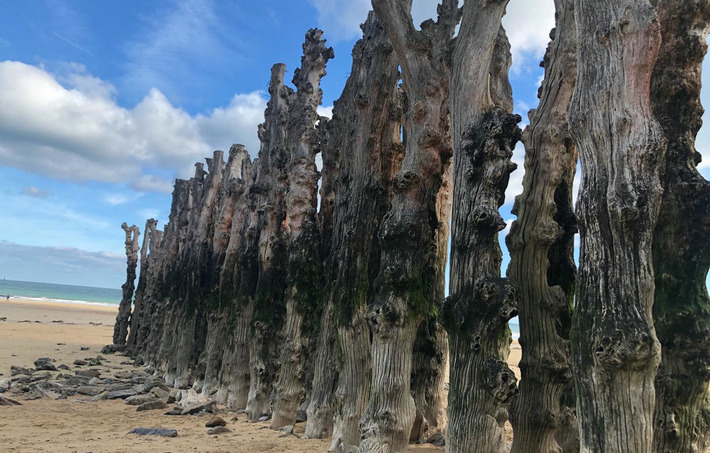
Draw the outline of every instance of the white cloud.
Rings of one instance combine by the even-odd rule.
[[[509,183],[505,195],[505,204],[512,204],[516,196],[522,193],[523,189],[524,165],[524,157],[525,151],[522,142],[518,142],[518,143],[513,151],[512,161],[517,164],[517,168],[510,176]]]
[[[155,175],[142,175],[131,183],[132,188],[138,191],[150,192],[169,193],[173,191],[173,182]]]
[[[505,238],[509,233],[512,226],[512,223],[517,219],[513,218],[505,219],[506,227],[499,233],[500,237]]]
[[[178,161],[184,165],[195,159],[197,155],[209,152],[208,146],[202,139],[198,126],[191,116],[181,109],[173,107],[163,94],[159,90],[152,88],[149,93],[131,112],[131,122],[135,129],[140,140],[139,145],[135,150],[136,157],[144,162],[161,167],[170,167],[172,162]],[[198,160],[202,160],[201,156]]]
[[[264,111],[266,107],[266,93],[260,91],[247,94],[236,94],[227,107],[214,109],[208,116],[198,115],[195,120],[201,134],[208,143],[221,144],[213,149],[221,149],[227,152],[232,143],[239,143],[244,144],[254,157],[260,148],[256,132],[258,124],[264,121]]]
[[[254,155],[258,150],[257,126],[262,120],[266,101],[262,92],[235,95],[229,105],[195,117],[172,105],[160,91],[153,89],[134,109],[126,109],[118,105],[113,97],[116,92],[113,86],[89,74],[80,65],[65,65],[61,76],[54,76],[41,68],[18,62],[0,62],[0,164],[62,180],[77,181],[124,182],[137,190],[167,192],[172,191],[172,182],[144,169],[149,167],[182,177],[191,176],[194,161],[201,161],[215,149],[228,149],[233,142],[242,142]]]
[[[418,30],[420,25],[420,24],[428,19],[434,19],[437,15],[437,4],[441,3],[434,0],[414,0],[412,4],[412,13],[413,23]],[[463,4],[462,0],[459,0],[459,5]]]
[[[98,254],[99,256],[111,259],[123,259],[126,257],[122,254],[115,253],[109,252],[99,252]]]
[[[523,1],[513,1],[508,4],[506,16],[502,20],[511,44],[511,52],[513,56],[513,71],[520,71],[525,60],[532,58],[538,60],[542,58],[549,40],[549,33],[555,25],[555,11],[554,0],[527,0]]]
[[[530,106],[525,102],[521,100],[517,100],[515,104],[515,111],[522,115],[520,116],[525,116],[530,109]]]
[[[28,186],[23,189],[22,193],[33,197],[42,198],[46,198],[52,193],[49,191],[42,190],[34,186]]]
[[[331,106],[321,106],[317,107],[317,111],[318,115],[323,116],[328,118],[332,118],[333,110],[333,105],[329,105]]]
[[[554,26],[554,17],[555,13],[554,0],[527,0],[523,1],[512,1],[508,4],[507,13],[503,20],[511,45],[511,50],[514,62],[514,69],[519,70],[523,62],[528,58],[540,59],[543,55],[549,40],[549,32]],[[367,13],[371,8],[370,0],[308,0],[318,10],[318,19],[319,25],[332,40],[337,41],[360,38],[361,34],[359,26],[367,18]],[[437,0],[413,0],[412,13],[414,25],[418,27],[424,20],[436,17]]]
[[[131,200],[130,196],[123,194],[114,193],[112,194],[106,194],[103,199],[108,205],[115,206],[119,205],[124,204]]]
[[[581,163],[578,159],[577,166],[573,183],[572,201],[574,206],[576,206],[577,200],[579,194],[579,190],[581,186],[582,178]]]
[[[92,98],[97,98],[109,100],[113,99],[117,93],[115,87],[111,84],[96,77],[92,76],[84,65],[72,62],[58,63],[54,72],[54,76],[57,81],[64,86],[82,93]]]
[[[368,12],[371,8],[370,0],[308,0],[316,9],[318,13],[318,23],[329,39],[335,42],[357,39],[361,36],[361,31],[359,25],[365,22]]]
[[[132,203],[144,197],[146,195],[140,191],[131,191],[120,189],[118,190],[104,193],[101,199],[103,202],[111,206],[117,206],[122,205],[128,203]],[[156,192],[160,192],[161,191],[152,190]]]

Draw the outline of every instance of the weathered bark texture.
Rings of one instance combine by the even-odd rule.
[[[235,308],[232,291],[228,289],[233,280],[234,266],[241,239],[240,232],[247,210],[245,193],[252,176],[250,158],[242,145],[234,145],[230,150],[229,157],[224,171],[222,187],[217,195],[216,205],[219,212],[213,234],[212,267],[213,271],[211,297],[216,308],[209,312],[205,348],[199,364],[202,376],[196,383],[204,395],[214,395],[217,402],[230,406],[234,406],[235,400],[230,401],[230,391],[232,376],[238,372],[234,368],[235,352],[233,343],[239,329],[247,329],[233,322]],[[238,328],[230,330],[230,324]],[[226,267],[229,271],[223,272]]]
[[[219,207],[217,203],[224,181],[224,164],[222,151],[215,151],[212,158],[206,158],[207,171],[201,163],[196,164],[195,175],[190,181],[190,190],[188,198],[188,225],[185,246],[177,258],[177,266],[168,271],[167,277],[174,295],[173,302],[167,309],[166,327],[160,340],[160,346],[157,361],[165,372],[166,380],[178,388],[187,388],[194,385],[198,389],[205,373],[204,356],[207,339],[210,314],[218,307],[218,300],[213,291],[213,241]]]
[[[373,8],[387,32],[402,70],[403,90],[408,98],[404,116],[405,155],[394,179],[391,206],[383,221],[378,234],[381,250],[380,268],[375,283],[374,302],[369,305],[366,316],[372,333],[372,386],[369,402],[360,423],[363,438],[358,451],[406,451],[416,414],[416,407],[410,392],[413,345],[420,322],[434,314],[438,272],[437,263],[440,224],[448,220],[439,218],[438,199],[452,153],[449,126],[448,94],[450,74],[447,62],[448,46],[459,18],[457,1],[446,1],[440,6],[438,21],[425,21],[420,32],[415,29],[411,17],[411,1],[373,0]]]
[[[574,376],[580,421],[581,452],[648,452],[652,451],[655,401],[654,380],[660,359],[660,348],[653,325],[654,278],[652,241],[661,202],[660,168],[665,154],[666,142],[662,130],[651,111],[650,84],[661,41],[660,29],[656,12],[647,0],[624,0],[602,3],[575,0],[578,59],[577,81],[569,115],[570,129],[581,158],[583,177],[577,209],[581,239],[578,299],[571,333]]]
[[[136,338],[136,352],[143,352],[146,363],[154,364],[159,351],[159,341],[162,335],[162,330],[166,322],[166,307],[169,302],[169,298],[163,299],[162,281],[168,268],[161,255],[168,250],[172,250],[177,240],[172,240],[169,247],[161,248],[159,242],[154,234],[157,230],[157,220],[149,219],[146,224],[143,252],[147,252],[145,259],[141,258],[141,275],[136,293],[135,308],[132,320],[138,318],[139,329]],[[187,198],[188,181],[184,181],[183,185],[176,184],[173,201],[173,205],[177,205],[175,195],[177,191],[177,200],[183,200]],[[137,316],[140,294],[144,308],[143,316]],[[167,239],[171,236],[168,230]],[[146,273],[142,272],[145,267]]]
[[[128,334],[128,328],[130,324],[131,309],[135,288],[136,270],[138,262],[138,253],[140,249],[138,242],[140,234],[140,229],[134,225],[130,227],[124,222],[121,226],[125,233],[125,246],[127,261],[127,276],[126,281],[122,286],[122,299],[119,305],[118,313],[114,327],[113,342],[114,345],[125,345]]]
[[[703,109],[700,100],[702,62],[707,50],[706,41],[710,16],[710,2],[697,0],[662,0],[655,3],[661,27],[662,44],[651,82],[651,105],[668,141],[661,181],[664,191],[659,218],[654,234],[653,253],[656,288],[654,310],[654,322],[662,350],[662,360],[656,380],[656,422],[653,451],[661,453],[685,453],[710,451],[710,301],[705,284],[710,260],[710,184],[695,170],[700,156],[695,150],[695,137],[702,124]]]
[[[281,367],[279,379],[276,384],[271,427],[275,429],[295,423],[298,410],[305,398],[305,370],[310,341],[319,324],[318,318],[322,309],[322,286],[319,250],[320,236],[316,217],[318,180],[315,158],[320,146],[320,134],[315,126],[319,118],[316,110],[322,99],[320,80],[325,74],[326,62],[333,57],[333,49],[326,47],[325,40],[321,40],[322,31],[313,29],[307,33],[300,68],[295,71],[293,83],[297,90],[290,104],[286,145],[290,156],[287,168],[289,185],[286,200],[285,234],[288,238],[288,282],[286,292],[286,315],[280,361]]]
[[[337,354],[335,340],[335,323],[332,304],[326,304],[322,315],[319,336],[313,361],[313,376],[311,397],[306,411],[307,415],[307,423],[303,437],[307,439],[319,439],[331,436],[333,425],[333,400],[338,378],[338,371]]]
[[[577,228],[572,201],[572,190],[578,155],[569,131],[567,115],[574,89],[576,74],[576,31],[573,0],[556,0],[556,27],[551,34],[552,39],[543,61],[545,77],[539,93],[540,103],[537,109],[529,112],[530,124],[523,133],[522,140],[525,145],[525,171],[522,194],[517,198],[513,212],[517,217],[507,238],[507,244],[511,254],[508,276],[519,295],[518,309],[522,351],[520,366],[522,376],[518,395],[513,401],[511,417],[514,433],[512,453],[541,452],[563,452],[556,440],[558,430],[570,426],[564,423],[571,409],[562,405],[563,393],[573,393],[571,382],[569,334],[574,296],[576,268],[573,255],[574,237]],[[570,425],[576,431],[576,422]]]
[[[501,252],[496,235],[506,226],[498,212],[512,170],[512,149],[521,136],[508,77],[511,49],[500,21],[509,0],[442,0],[437,19],[413,27],[410,0],[375,0],[354,52],[350,77],[329,121],[316,115],[326,63],[333,55],[317,29],[307,32],[301,67],[294,72],[295,91],[284,84],[285,65],[273,65],[264,123],[259,126],[261,149],[253,165],[244,147],[234,144],[225,163],[222,150],[196,166],[193,178],[176,181],[169,219],[162,233],[154,219],[147,220],[140,257],[140,277],[133,296],[138,254],[138,228],[126,226],[127,277],[113,340],[173,387],[193,390],[232,409],[245,409],[248,421],[273,414],[272,428],[295,423],[298,410],[308,407],[305,437],[331,437],[334,450],[399,453],[430,429],[446,430],[447,452],[505,452],[504,425],[513,400],[514,452],[698,452],[710,450],[710,298],[704,283],[710,264],[710,184],[699,175],[694,144],[703,111],[699,101],[701,63],[706,51],[710,3],[706,0],[556,0],[557,26],[546,56],[541,101],[523,137],[527,148],[524,190],[515,207],[518,218],[507,241],[512,254],[508,280],[500,278]],[[518,399],[515,377],[506,364],[510,341],[508,322],[520,306],[523,379]],[[578,207],[582,263],[576,283],[572,247],[576,223],[570,199],[578,149],[584,174]],[[450,297],[442,300],[451,207],[454,205]],[[572,370],[580,418],[579,446],[575,444],[576,420],[568,388]],[[314,159],[322,152],[321,209],[317,212],[319,173]],[[578,290],[574,318],[570,324],[573,291]],[[450,394],[446,391],[448,359],[451,363]]]
[[[226,201],[222,213],[221,233],[217,230],[214,235],[221,238],[223,248],[226,239],[223,262],[215,269],[219,276],[219,298],[227,334],[223,349],[220,367],[218,372],[216,401],[233,409],[244,409],[246,405],[249,379],[248,366],[248,341],[250,312],[241,306],[235,287],[237,279],[237,265],[247,237],[245,229],[254,210],[248,199],[253,180],[253,169],[251,159],[242,145],[235,145],[230,150],[229,160],[227,165],[229,178],[225,188]]]
[[[153,219],[148,219],[145,226],[143,242],[140,252],[140,276],[134,299],[134,308],[132,313],[129,334],[126,342],[129,349],[136,353],[140,353],[144,351],[144,346],[145,340],[151,330],[151,320],[153,317],[153,310],[151,297],[148,293],[156,290],[156,285],[152,284],[151,276],[153,273],[151,266],[151,252],[155,252],[158,248],[157,225],[157,220]]]
[[[434,319],[421,322],[414,345],[411,379],[411,392],[414,399],[416,410],[415,418],[410,437],[412,443],[419,441],[431,430],[445,431],[447,423],[448,392],[445,387],[449,380],[449,347],[448,336],[444,328]],[[437,299],[443,301],[443,293]]]
[[[141,327],[131,345],[133,351],[140,354],[146,363],[162,374],[170,385],[185,388],[191,385],[209,395],[215,395],[220,402],[230,404],[231,370],[233,355],[227,344],[233,341],[230,330],[232,302],[222,290],[221,281],[223,264],[234,261],[235,244],[229,243],[238,239],[239,223],[246,212],[244,195],[251,181],[251,163],[243,147],[236,145],[231,150],[225,167],[222,151],[216,151],[212,159],[207,160],[209,173],[205,172],[201,163],[196,166],[195,177],[188,181],[178,180],[175,186],[170,218],[164,235],[155,229],[156,222],[150,219],[146,227],[150,250],[144,245],[141,277],[136,295],[136,308],[133,321]]]
[[[515,292],[506,279],[500,278],[502,257],[497,234],[506,227],[497,209],[503,204],[510,173],[517,167],[511,161],[512,151],[520,137],[519,116],[512,114],[512,90],[508,81],[508,70],[511,64],[510,45],[500,23],[508,1],[490,2],[466,2],[464,8],[463,19],[453,54],[453,75],[451,96],[455,156],[450,295],[445,304],[444,318],[451,341],[451,380],[449,398],[449,422],[447,434],[447,452],[500,452],[506,449],[503,426],[507,419],[511,398],[517,391],[515,374],[506,365],[511,338],[507,323],[517,312]]]
[[[323,305],[310,366],[311,392],[305,409],[307,414],[307,422],[303,438],[325,438],[331,436],[333,419],[333,398],[338,379],[337,350],[336,352],[334,309],[332,301],[328,296],[328,284],[332,281],[330,272],[332,268],[330,258],[333,226],[334,202],[338,184],[338,150],[329,144],[330,122],[321,117],[319,127],[321,134],[321,155],[322,161],[320,197],[320,209],[318,215],[320,230],[320,271],[323,277]]]
[[[411,392],[415,402],[416,410],[415,419],[410,436],[410,442],[421,441],[423,436],[436,431],[445,432],[447,425],[448,391],[447,386],[449,382],[449,341],[448,334],[436,317],[431,317],[420,324],[414,346],[411,379]],[[448,258],[449,239],[452,202],[453,166],[449,160],[445,165],[442,183],[437,198],[437,216],[439,220],[437,228],[436,243],[435,273],[432,283],[433,292],[432,307],[437,313],[441,310],[445,295],[445,276]]]
[[[232,366],[233,372],[228,394],[228,403],[232,408],[246,409],[251,384],[250,353],[249,347],[252,330],[251,324],[254,313],[254,297],[258,280],[259,260],[259,228],[263,218],[268,192],[268,166],[271,158],[263,152],[254,162],[251,183],[245,191],[245,199],[246,211],[240,226],[238,244],[236,252],[235,268],[225,267],[222,272],[225,280],[233,279],[233,285],[226,284],[221,286],[226,298],[233,294],[234,302],[234,309],[231,320],[234,324]]]
[[[332,50],[324,48],[320,31],[312,30],[307,36],[303,69],[297,70],[294,80],[298,93],[283,85],[284,65],[274,65],[270,86],[271,97],[259,133],[262,146],[253,167],[245,148],[237,144],[231,148],[226,165],[220,150],[207,160],[207,170],[198,162],[193,179],[176,181],[170,216],[164,235],[155,229],[155,220],[148,221],[141,262],[141,270],[128,344],[156,373],[161,373],[168,384],[180,388],[193,388],[233,409],[246,409],[248,419],[253,420],[272,412],[271,403],[274,396],[283,416],[293,420],[305,394],[305,349],[310,349],[320,311],[321,260],[318,254],[320,229],[315,210],[318,173],[313,162],[321,132],[314,127],[318,119],[315,110],[321,96],[318,83]],[[286,364],[280,393],[273,390],[282,363]],[[313,327],[302,316],[306,309]]]
[[[333,424],[333,399],[338,380],[338,369],[333,299],[329,297],[329,287],[333,280],[331,272],[334,267],[331,258],[335,204],[335,198],[338,186],[339,176],[338,149],[330,144],[331,121],[328,121],[325,125],[320,127],[322,131],[321,154],[322,161],[320,197],[320,209],[318,215],[321,236],[320,249],[321,262],[320,267],[323,278],[323,305],[315,348],[310,364],[311,374],[311,394],[306,408],[307,422],[303,438],[326,438],[331,436]],[[321,118],[321,124],[325,120]],[[332,137],[337,140],[338,136]]]
[[[275,64],[272,69],[269,92],[271,96],[265,112],[265,122],[260,128],[261,149],[258,158],[263,161],[258,174],[263,185],[258,189],[265,192],[266,203],[259,208],[263,210],[258,227],[258,279],[255,286],[254,309],[251,325],[253,332],[249,342],[250,370],[250,388],[246,410],[248,421],[257,421],[260,417],[271,413],[270,396],[279,371],[278,352],[279,338],[285,313],[284,296],[287,275],[286,258],[286,240],[284,230],[286,215],[285,200],[288,188],[287,166],[289,159],[286,149],[287,131],[289,112],[289,101],[293,95],[293,90],[284,85],[285,64]]]
[[[186,388],[191,385],[209,395],[216,395],[220,402],[230,403],[231,370],[233,355],[227,345],[233,341],[229,328],[233,302],[222,292],[221,276],[224,263],[234,262],[235,243],[230,246],[231,239],[238,239],[239,223],[246,212],[244,195],[251,179],[251,163],[243,146],[234,146],[230,151],[229,159],[225,167],[222,151],[216,151],[212,159],[207,159],[209,173],[204,171],[202,164],[196,165],[195,177],[187,181],[180,180],[176,182],[170,218],[164,235],[155,229],[157,221],[150,219],[147,223],[143,249],[141,255],[141,276],[136,294],[128,345],[132,352],[141,356],[144,361],[158,373],[162,373],[168,383],[177,387]]]
[[[377,236],[382,220],[389,207],[392,180],[403,154],[400,138],[401,116],[401,100],[397,88],[399,76],[396,59],[386,33],[372,12],[362,27],[364,37],[355,44],[351,73],[340,99],[334,103],[333,119],[328,124],[328,150],[337,157],[338,176],[334,199],[332,244],[326,278],[330,283],[327,289],[326,303],[333,306],[334,327],[339,369],[337,387],[332,397],[332,448],[341,443],[358,446],[360,438],[359,422],[369,400],[371,375],[370,336],[365,316],[366,307],[373,296],[373,282],[379,269],[379,250]]]

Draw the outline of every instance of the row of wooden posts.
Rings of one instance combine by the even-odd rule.
[[[376,0],[354,49],[352,70],[330,120],[316,114],[322,95],[319,84],[332,53],[318,29],[308,31],[292,89],[284,83],[285,65],[273,66],[258,158],[253,161],[243,146],[233,145],[225,162],[220,150],[188,180],[176,180],[169,222],[161,233],[150,218],[140,249],[138,228],[125,225],[128,274],[114,338],[175,387],[195,389],[234,409],[245,409],[249,421],[270,414],[273,429],[295,423],[300,410],[307,414],[306,438],[332,437],[332,449],[399,453],[428,432],[444,431],[449,452],[507,452],[504,424],[510,419],[514,433],[512,452],[710,452],[710,302],[705,282],[710,260],[710,184],[698,173],[695,137],[701,125],[701,65],[706,52],[710,3],[706,0],[619,0],[612,2],[556,0],[556,27],[542,64],[545,70],[538,108],[530,112],[530,125],[521,133],[508,80],[510,46],[501,22],[508,0],[442,0],[437,19],[413,27],[409,0]],[[499,212],[513,165],[512,150],[521,139],[525,150],[524,189],[513,205],[516,218],[506,239],[511,258],[506,278],[500,278],[502,255],[497,236],[506,226]],[[522,353],[520,385],[506,363],[510,345],[509,319],[519,315]],[[573,204],[573,182],[579,159],[583,176],[577,204]],[[575,233],[581,240],[579,270],[573,259]],[[449,297],[443,297],[446,262],[450,262]]]

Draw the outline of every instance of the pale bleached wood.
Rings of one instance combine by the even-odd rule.
[[[563,405],[563,399],[574,401],[574,392],[571,380],[569,335],[574,297],[576,268],[573,255],[574,237],[577,228],[572,201],[572,190],[578,155],[570,134],[567,115],[576,80],[576,31],[573,0],[556,0],[556,27],[544,58],[545,78],[539,91],[540,105],[530,112],[530,125],[523,131],[522,140],[525,145],[525,171],[522,194],[516,199],[514,213],[518,215],[507,238],[507,244],[511,255],[508,276],[519,294],[518,312],[520,329],[520,343],[523,347],[520,365],[522,377],[511,411],[511,421],[514,431],[512,453],[575,451],[578,434],[573,408]],[[567,445],[560,445],[556,439],[564,436]]]
[[[652,258],[652,241],[661,202],[660,168],[665,153],[666,139],[651,110],[650,83],[661,42],[660,28],[656,12],[647,0],[624,0],[602,3],[575,0],[578,58],[577,82],[570,110],[570,129],[580,155],[583,176],[577,208],[581,240],[577,303],[572,333],[573,372],[577,394],[580,431],[580,451],[585,452],[648,452],[652,451],[655,401],[654,380],[660,359],[660,348],[653,325],[654,274]]]

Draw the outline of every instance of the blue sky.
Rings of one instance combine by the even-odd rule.
[[[339,96],[350,69],[350,53],[369,8],[369,0],[150,0],[97,1],[93,0],[0,0],[0,247],[0,278],[119,288],[125,277],[122,221],[142,227],[148,216],[167,221],[173,179],[192,175],[193,164],[211,155],[213,149],[228,150],[232,143],[243,143],[254,157],[258,151],[257,126],[263,119],[270,66],[283,61],[291,73],[300,61],[302,39],[308,28],[320,27],[336,53],[323,80],[324,114]],[[527,109],[535,106],[537,87],[542,74],[539,64],[554,22],[553,0],[511,0],[505,22],[512,45],[515,66],[511,72],[516,110],[526,118]],[[503,216],[511,221],[510,207],[522,179],[522,146],[514,156],[520,167],[513,175]],[[436,0],[414,0],[415,24],[435,14]],[[705,151],[710,134],[703,130],[699,148]],[[703,172],[708,176],[707,152]]]

